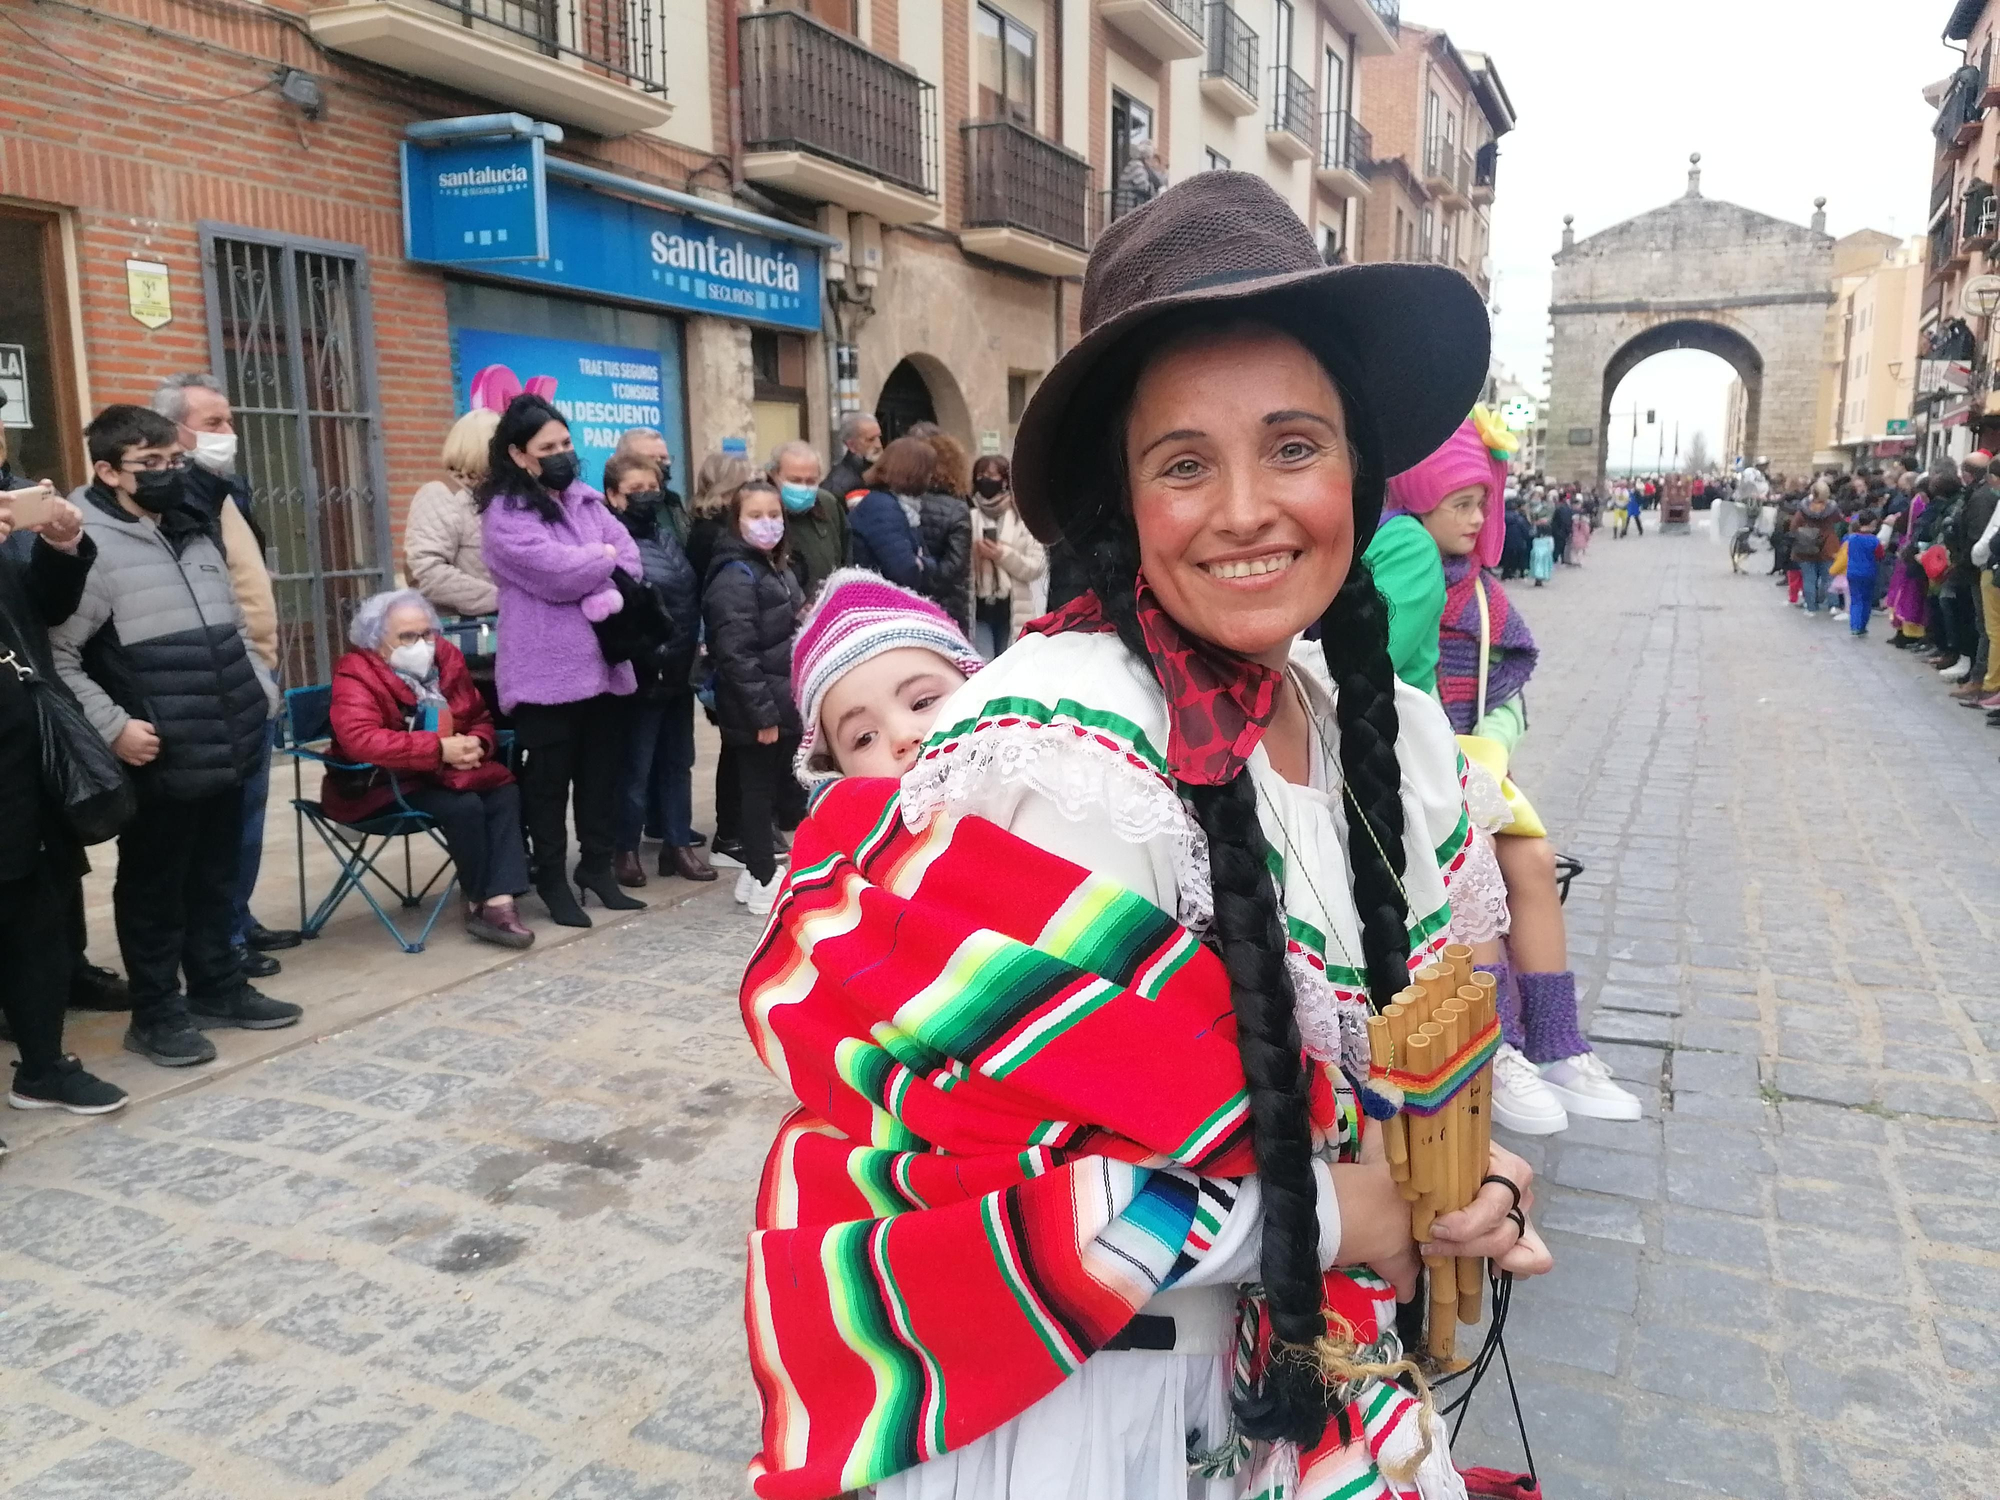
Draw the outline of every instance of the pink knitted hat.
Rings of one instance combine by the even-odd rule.
[[[1447,494],[1471,484],[1487,485],[1487,511],[1475,553],[1482,567],[1493,568],[1499,564],[1505,538],[1505,513],[1506,457],[1489,445],[1500,425],[1476,410],[1446,442],[1423,462],[1389,479],[1384,518],[1397,514],[1424,515],[1435,509]]]
[[[828,576],[805,615],[793,645],[791,686],[804,729],[794,763],[795,775],[809,789],[837,775],[828,756],[814,764],[819,746],[820,711],[827,692],[843,675],[869,659],[891,650],[912,646],[934,652],[970,677],[984,662],[952,619],[933,602],[864,568],[843,568]]]

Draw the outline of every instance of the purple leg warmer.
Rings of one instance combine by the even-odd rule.
[[[1496,1000],[1502,1032],[1503,1042],[1518,1049],[1523,1049],[1525,1039],[1521,1001],[1510,966],[1504,963],[1475,965],[1476,970],[1493,974],[1496,979]]]
[[[1522,1050],[1530,1061],[1540,1065],[1591,1051],[1591,1047],[1580,1031],[1574,976],[1570,971],[1555,973],[1521,973],[1516,977],[1527,1041]]]

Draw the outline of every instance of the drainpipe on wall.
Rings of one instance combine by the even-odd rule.
[[[740,39],[737,10],[730,6],[724,20],[724,37],[728,158],[732,188],[743,185],[743,145],[741,123],[741,99],[742,93]]]

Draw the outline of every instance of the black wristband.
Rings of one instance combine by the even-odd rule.
[[[1502,1185],[1508,1189],[1512,1198],[1512,1210],[1518,1211],[1521,1204],[1521,1193],[1519,1188],[1510,1178],[1497,1174],[1490,1174],[1481,1179],[1481,1185],[1492,1184]]]

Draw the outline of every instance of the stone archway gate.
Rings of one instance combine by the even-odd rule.
[[[1578,241],[1565,218],[1563,249],[1554,257],[1553,340],[1546,473],[1556,481],[1595,482],[1611,459],[1624,457],[1619,431],[1608,432],[1611,399],[1619,381],[1645,358],[1672,348],[1700,348],[1729,361],[1747,390],[1746,456],[1768,455],[1773,471],[1799,475],[1810,471],[1824,349],[1826,309],[1832,304],[1833,243],[1818,207],[1808,228],[1701,195],[1697,154],[1684,197]],[[1638,457],[1643,468],[1654,435],[1642,428]]]

